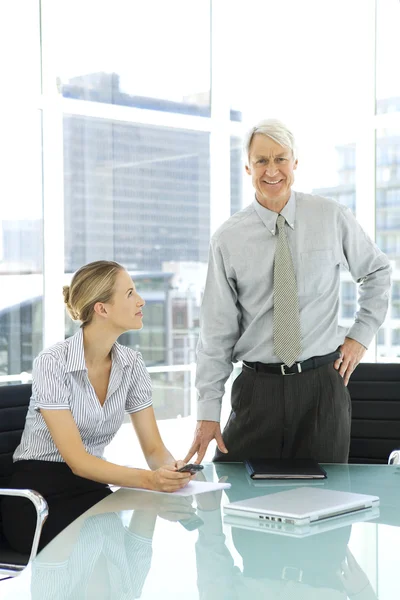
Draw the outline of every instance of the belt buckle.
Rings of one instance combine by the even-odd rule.
[[[296,581],[300,583],[302,582],[303,576],[303,570],[297,567],[291,566],[285,566],[282,570],[281,575],[281,579],[287,581]],[[293,575],[290,574],[293,572]]]
[[[280,366],[282,375],[294,375],[297,373],[286,373],[285,370],[286,365],[285,364],[281,364]],[[302,371],[301,364],[299,361],[298,363],[294,363],[296,364],[298,373],[301,373]]]
[[[249,365],[246,361],[242,361],[244,366],[249,369],[253,370],[253,371],[257,372],[257,368]]]

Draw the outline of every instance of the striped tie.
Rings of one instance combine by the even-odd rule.
[[[301,338],[298,293],[292,259],[285,231],[285,220],[282,215],[278,215],[277,224],[279,234],[278,237],[274,263],[274,352],[287,366],[291,367],[301,353]]]

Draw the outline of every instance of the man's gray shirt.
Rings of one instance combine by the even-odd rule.
[[[302,342],[302,352],[298,360],[329,353],[337,349],[347,336],[367,347],[383,322],[387,311],[390,286],[390,265],[388,259],[365,233],[349,209],[336,201],[321,197],[292,191],[291,197],[281,212],[286,221],[285,228],[293,260],[298,289]],[[276,230],[277,213],[267,209],[254,200],[252,204],[234,215],[221,226],[211,239],[208,271],[201,312],[201,329],[197,352],[197,368],[196,385],[199,395],[197,419],[219,421],[224,385],[232,370],[232,363],[242,360],[275,363],[281,362],[273,351],[273,265],[277,239]],[[349,330],[338,325],[340,273],[341,266],[349,270],[354,280],[359,284],[359,310],[355,315],[355,322]]]

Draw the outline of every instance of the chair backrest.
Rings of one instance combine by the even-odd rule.
[[[24,426],[32,390],[31,384],[21,384],[19,385],[10,385],[0,386],[0,488],[8,486],[9,481],[12,469],[12,457],[14,452],[20,441]]]
[[[395,448],[400,447],[400,365],[396,364],[374,363],[360,363],[352,375],[348,387],[352,400],[352,425],[349,463],[387,463],[390,452]]]

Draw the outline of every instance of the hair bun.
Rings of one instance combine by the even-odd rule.
[[[65,304],[69,304],[70,288],[69,286],[63,286],[63,290],[64,302]]]
[[[70,302],[70,286],[63,286],[63,290],[64,302],[70,315],[73,320],[80,320],[80,317],[78,313],[72,306]]]

